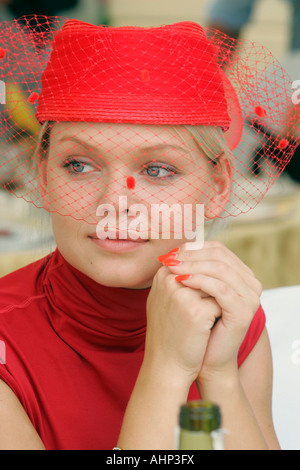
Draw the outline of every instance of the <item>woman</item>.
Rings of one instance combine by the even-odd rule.
[[[55,37],[51,56],[43,75],[36,116],[42,127],[35,155],[39,176],[39,189],[31,182],[24,197],[36,203],[40,194],[43,208],[50,212],[57,250],[46,258],[2,279],[0,285],[0,337],[6,347],[6,363],[0,367],[0,444],[2,448],[49,449],[110,449],[116,445],[123,449],[175,449],[174,433],[180,405],[190,398],[208,399],[220,404],[224,427],[230,431],[226,438],[226,449],[279,449],[271,412],[272,374],[271,353],[260,298],[262,286],[248,267],[218,242],[206,241],[201,249],[192,242],[180,221],[186,222],[185,208],[192,208],[188,221],[199,238],[203,225],[193,219],[198,204],[204,207],[205,220],[236,214],[246,204],[255,205],[258,195],[243,187],[235,192],[236,162],[231,152],[241,140],[242,117],[236,93],[216,62],[216,52],[200,26],[190,23],[153,28],[101,28],[77,21],[68,21]],[[151,209],[162,203],[161,214],[169,218],[169,226],[152,215]],[[290,158],[294,147],[286,140],[284,159]],[[271,179],[277,173],[274,162],[270,171]],[[31,86],[29,101],[34,102],[36,97]]]

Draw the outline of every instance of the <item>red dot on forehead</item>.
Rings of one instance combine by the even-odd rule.
[[[128,189],[134,189],[135,187],[135,181],[134,177],[130,176],[128,177],[127,178],[127,185]]]

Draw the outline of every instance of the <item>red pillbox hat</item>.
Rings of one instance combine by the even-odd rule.
[[[40,122],[47,120],[60,121],[88,121],[145,124],[167,124],[214,125],[228,130],[230,123],[225,95],[221,77],[221,71],[216,62],[217,52],[209,42],[202,27],[193,23],[182,23],[152,28],[131,27],[109,28],[87,24],[74,20],[69,20],[55,37],[51,57],[42,80],[42,92],[40,96],[37,117]]]

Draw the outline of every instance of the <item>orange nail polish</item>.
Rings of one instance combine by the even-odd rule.
[[[175,279],[178,283],[179,282],[187,280],[191,278],[191,275],[178,275],[180,276],[176,276]]]
[[[180,249],[178,246],[177,248],[175,248],[169,251],[171,252],[168,253],[177,253],[181,250]]]
[[[167,253],[169,254],[162,255],[158,257],[158,260],[161,262],[163,262],[167,260],[171,260],[176,258],[177,254],[175,253]]]
[[[163,260],[163,264],[166,266],[177,266],[182,264],[182,261],[181,261],[174,259],[170,258],[172,259],[168,259],[164,261]]]

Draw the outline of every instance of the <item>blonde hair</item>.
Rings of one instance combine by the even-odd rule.
[[[226,159],[232,171],[234,171],[232,154],[227,144],[223,131],[220,127],[210,126],[184,126],[193,138],[200,151],[204,153],[207,159],[211,162],[216,170],[218,169],[218,163],[222,159]],[[205,239],[208,240],[216,237],[226,229],[227,229],[231,222],[228,217],[223,219],[219,217],[205,222]],[[232,202],[229,199],[227,206]]]
[[[223,130],[219,127],[211,126],[183,126],[187,129],[194,139],[200,150],[204,152],[206,157],[212,162],[217,164],[218,159],[221,155],[225,154],[230,162],[232,163],[231,153],[225,139]]]

